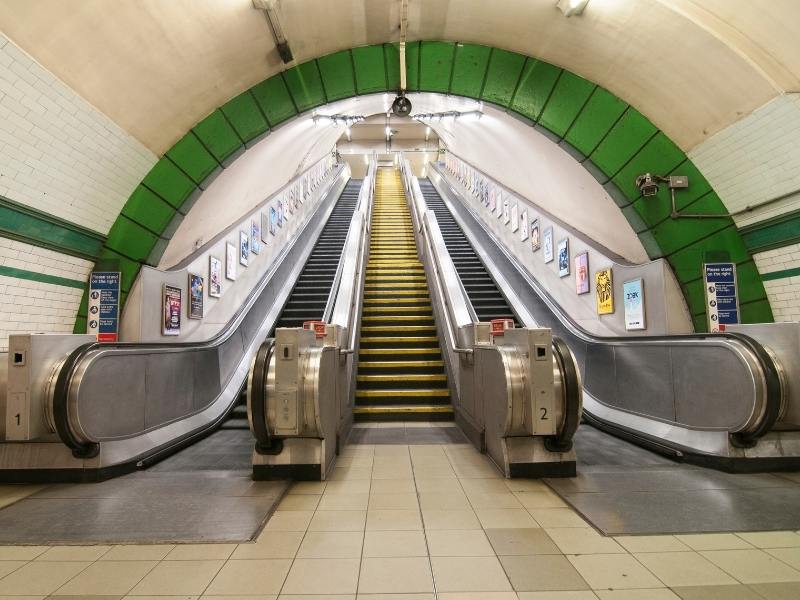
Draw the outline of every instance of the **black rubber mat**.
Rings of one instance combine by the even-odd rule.
[[[575,439],[579,473],[576,478],[548,479],[548,484],[597,528],[607,534],[652,534],[787,530],[800,530],[800,478],[795,474],[730,474],[676,462],[582,424]]]

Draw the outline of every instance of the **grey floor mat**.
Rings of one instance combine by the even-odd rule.
[[[582,424],[576,436],[576,449],[578,457],[578,474],[576,478],[548,479],[548,484],[597,528],[607,534],[638,534],[789,530],[800,530],[800,482],[795,474],[730,474],[676,462]]]
[[[370,428],[354,427],[348,440],[348,444],[402,444],[411,445],[434,444],[459,444],[468,443],[467,439],[457,426],[450,427],[386,427]]]

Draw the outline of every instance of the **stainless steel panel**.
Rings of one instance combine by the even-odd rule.
[[[79,421],[84,432],[89,436],[113,439],[137,434],[146,428],[146,408],[144,402],[126,402],[126,398],[146,398],[146,390],[148,357],[144,355],[129,355],[125,357],[124,362],[107,355],[98,359],[93,363],[91,388],[93,393],[85,395],[78,407]]]
[[[671,421],[676,420],[671,363],[671,354],[668,348],[655,346],[642,348],[619,346],[614,348],[614,356],[617,387],[616,402],[611,402],[615,406],[622,409],[640,413]]]
[[[197,352],[154,355],[147,356],[147,393],[145,413],[145,430],[170,422],[192,413],[194,409],[193,397],[194,393],[194,362]]]

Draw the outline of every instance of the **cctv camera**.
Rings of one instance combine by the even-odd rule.
[[[635,183],[643,196],[653,196],[657,194],[659,190],[659,188],[656,177],[649,173],[646,173],[637,177]]]
[[[395,115],[399,117],[407,117],[411,113],[412,107],[411,101],[402,93],[396,97],[392,105],[392,110]]]

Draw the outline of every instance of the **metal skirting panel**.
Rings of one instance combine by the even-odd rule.
[[[800,475],[794,473],[730,474],[676,462],[583,424],[579,429],[575,439],[578,460],[577,477],[565,479],[550,479],[546,482],[594,526],[607,535],[632,534],[660,534],[787,530],[800,530]]]

